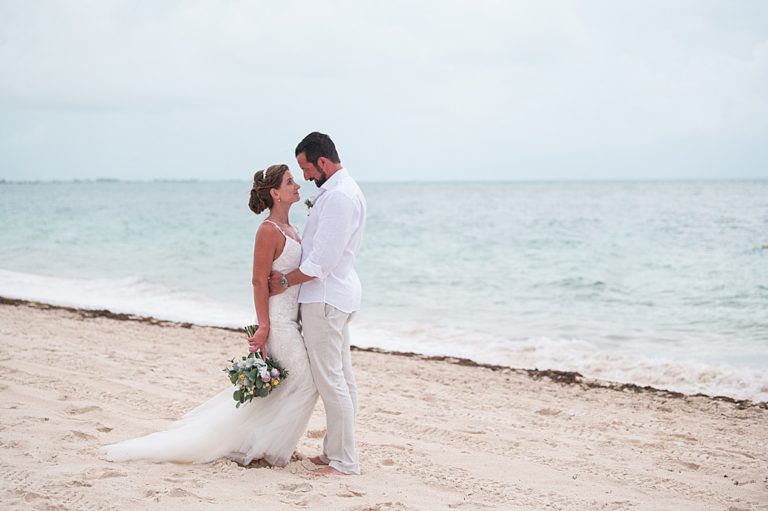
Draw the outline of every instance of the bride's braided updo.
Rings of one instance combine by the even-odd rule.
[[[271,166],[264,170],[259,170],[254,174],[253,185],[250,192],[249,207],[254,213],[259,214],[265,210],[273,207],[273,199],[270,193],[270,189],[279,189],[281,185],[284,173],[289,170],[288,166],[284,164],[277,164]]]

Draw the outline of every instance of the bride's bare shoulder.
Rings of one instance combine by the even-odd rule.
[[[285,238],[276,227],[269,222],[264,221],[259,227],[256,232],[254,247],[254,261],[262,261],[265,267],[270,266],[272,261],[276,259],[282,253],[285,242]]]
[[[256,232],[256,245],[263,244],[270,246],[273,246],[279,243],[283,236],[279,229],[272,222],[264,221],[259,226]]]

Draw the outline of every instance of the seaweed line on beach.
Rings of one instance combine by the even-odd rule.
[[[549,369],[527,369],[491,364],[481,363],[465,358],[442,355],[426,355],[413,352],[396,351],[373,347],[367,348],[352,345],[352,350],[356,351],[378,353],[424,360],[445,362],[463,366],[484,368],[494,371],[500,371],[526,375],[535,380],[545,378],[562,385],[577,385],[584,389],[607,389],[624,392],[651,393],[662,397],[678,399],[702,398],[734,404],[739,409],[757,408],[768,410],[768,401],[739,400],[728,396],[713,396],[701,393],[689,394],[648,386],[641,386],[636,384],[613,382],[605,380],[587,379],[578,372]],[[205,325],[198,325],[191,323],[157,319],[153,317],[122,313],[116,313],[106,309],[86,309],[11,298],[0,296],[0,305],[11,306],[23,306],[45,310],[62,310],[78,315],[83,319],[106,318],[121,321],[130,321],[149,324],[154,326],[190,328],[194,327],[209,328],[233,332],[241,332],[241,329],[228,327]]]

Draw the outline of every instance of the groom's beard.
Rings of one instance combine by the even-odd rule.
[[[321,169],[317,169],[317,170],[320,175],[320,177],[313,180],[317,188],[319,188],[326,182],[328,178],[326,173],[322,170]]]

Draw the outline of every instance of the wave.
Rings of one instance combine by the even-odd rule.
[[[707,363],[690,360],[675,360],[661,356],[650,356],[648,347],[635,345],[636,354],[614,346],[604,346],[581,339],[539,337],[515,339],[454,327],[420,324],[406,324],[360,321],[352,327],[354,343],[362,347],[377,348],[418,353],[435,356],[452,356],[470,359],[478,363],[528,369],[575,371],[589,378],[646,386],[689,394],[705,394],[711,396],[723,396],[760,402],[768,401],[768,373],[758,368],[719,363]]]
[[[517,339],[462,328],[424,322],[397,322],[365,319],[364,311],[351,324],[353,343],[359,347],[467,358],[479,363],[527,369],[548,369],[578,372],[586,377],[653,387],[690,394],[720,395],[759,402],[768,401],[768,373],[757,368],[650,356],[648,347],[633,342],[631,353],[627,348],[602,345],[582,339],[540,337]],[[251,322],[253,314],[250,304],[233,304],[212,300],[201,294],[178,291],[134,277],[118,279],[77,279],[36,275],[9,271],[0,269],[0,296],[87,309],[102,309],[200,325],[238,328]]]
[[[201,294],[175,290],[134,277],[115,279],[78,279],[36,275],[9,271],[0,269],[0,295],[12,298],[45,302],[50,304],[89,309],[106,309],[115,312],[149,316],[166,320],[210,326],[239,327],[253,322],[252,308],[214,301]]]

